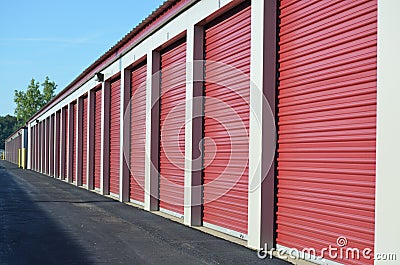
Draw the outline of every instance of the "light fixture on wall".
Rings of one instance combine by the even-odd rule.
[[[95,73],[95,81],[99,82],[103,82],[104,80],[104,74],[97,72],[99,73]]]

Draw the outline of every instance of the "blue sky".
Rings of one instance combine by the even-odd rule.
[[[32,77],[41,82],[48,76],[58,84],[57,92],[64,88],[84,70],[159,6],[165,0],[124,0],[116,1],[92,0],[70,1],[36,0],[5,1],[1,0],[0,5],[0,102],[0,115],[13,114],[15,106],[13,101],[15,89],[25,91]]]

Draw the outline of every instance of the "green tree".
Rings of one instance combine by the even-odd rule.
[[[43,103],[42,101],[42,106],[46,105],[55,95],[54,92],[57,86],[54,81],[50,81],[49,77],[47,75],[45,79],[46,80],[42,83],[43,89],[42,97]]]
[[[18,129],[18,123],[16,117],[9,115],[5,115],[7,116],[0,116],[0,149],[5,149],[5,139],[9,136],[17,129]]]
[[[19,124],[21,126],[24,124],[45,105],[54,97],[54,92],[57,86],[54,81],[50,81],[49,77],[46,77],[45,81],[41,85],[43,88],[43,93],[40,89],[40,85],[33,77],[26,91],[21,91],[15,90],[14,101],[16,104],[15,114]]]

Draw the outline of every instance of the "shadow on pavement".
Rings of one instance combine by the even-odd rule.
[[[289,265],[286,261],[273,258],[259,259],[256,252],[239,245],[226,241],[159,216],[72,185],[28,170],[16,170],[14,165],[0,160],[0,168],[3,164],[5,169],[0,169],[0,260],[0,265],[7,264],[127,264],[175,265],[179,264],[202,265],[220,264]]]
[[[0,264],[94,264],[87,257],[85,250],[78,243],[75,239],[71,238],[63,228],[37,205],[38,201],[33,201],[31,198],[15,179],[4,168],[0,166]]]

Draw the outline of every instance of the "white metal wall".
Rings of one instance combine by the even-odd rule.
[[[400,92],[399,88],[400,78],[399,72],[400,66],[400,55],[399,51],[400,43],[400,32],[396,25],[400,25],[400,16],[397,14],[400,9],[400,2],[396,0],[378,0],[378,71],[377,134],[377,156],[375,218],[375,253],[382,254],[397,253],[397,262],[400,258],[399,254],[400,244],[398,239],[400,238],[400,229],[398,228],[399,216],[394,207],[400,204],[400,194],[398,190],[400,186],[400,172],[398,164],[400,159],[399,151],[400,149],[400,123],[397,121],[400,116]],[[395,264],[396,261],[384,260],[375,260],[375,264]]]

